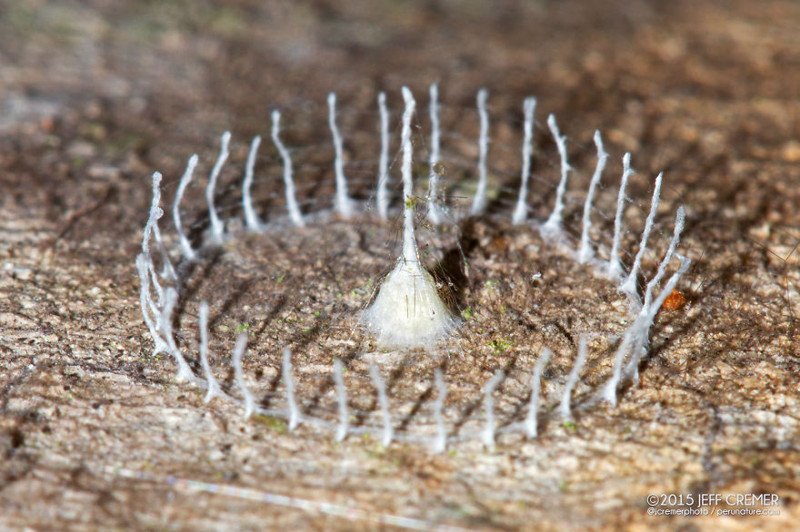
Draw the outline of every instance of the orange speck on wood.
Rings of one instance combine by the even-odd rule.
[[[662,308],[665,310],[677,310],[681,308],[686,302],[686,298],[680,291],[673,289],[663,302]]]

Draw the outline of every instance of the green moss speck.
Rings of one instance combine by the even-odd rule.
[[[252,421],[268,429],[276,432],[280,434],[284,434],[288,432],[288,425],[284,420],[270,416],[259,414],[255,414],[250,417]]]
[[[486,345],[491,348],[495,353],[499,354],[505,351],[512,345],[512,341],[501,339],[494,339]]]

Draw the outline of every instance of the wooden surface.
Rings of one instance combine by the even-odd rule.
[[[0,2],[0,453],[0,527],[12,529],[288,529],[372,530],[403,525],[447,525],[471,529],[790,530],[800,519],[799,379],[800,201],[800,6],[795,2],[493,2],[442,2],[231,2]],[[537,136],[545,135],[544,113],[554,112],[585,178],[594,161],[591,134],[602,129],[614,157],[631,150],[638,175],[631,188],[631,221],[640,220],[654,174],[665,171],[660,238],[669,234],[675,207],[686,205],[687,227],[682,248],[695,262],[680,287],[688,302],[656,320],[651,356],[641,369],[641,386],[626,388],[618,408],[600,406],[577,416],[574,424],[548,423],[539,438],[501,437],[492,451],[476,440],[455,445],[442,455],[415,444],[381,445],[355,436],[335,445],[330,433],[301,426],[293,434],[271,417],[242,421],[240,408],[217,401],[205,405],[201,390],[174,383],[172,361],[151,356],[152,345],[140,316],[134,264],[150,199],[149,173],[157,169],[165,174],[165,198],[170,202],[187,156],[198,151],[207,171],[222,130],[234,131],[234,165],[222,176],[225,216],[238,215],[233,200],[250,136],[267,136],[271,108],[285,109],[286,143],[293,147],[305,183],[331,174],[324,102],[328,91],[338,92],[349,154],[355,184],[371,179],[377,128],[374,98],[383,89],[398,103],[400,85],[409,85],[422,98],[430,82],[438,82],[449,111],[450,150],[465,157],[448,163],[456,174],[468,165],[475,125],[468,111],[479,87],[489,87],[497,176],[517,173],[521,103],[527,94],[539,97]],[[282,339],[290,339],[304,397],[324,389],[319,380],[335,346],[353,330],[352,312],[368,302],[367,282],[391,266],[391,244],[398,227],[361,221],[269,237],[236,239],[191,274],[188,310],[179,323],[184,345],[193,346],[194,305],[201,297],[211,300],[216,367],[222,369],[238,326],[253,330],[248,376],[269,397],[280,397],[277,371]],[[478,246],[464,297],[474,313],[448,364],[454,412],[462,412],[498,366],[528,371],[541,344],[566,354],[580,331],[614,326],[614,289],[524,233],[486,219],[469,228]],[[779,517],[660,517],[648,515],[647,494],[777,494]],[[541,162],[535,167],[551,196],[531,200],[535,213],[547,213],[556,179],[554,145],[540,139]],[[419,354],[420,364],[400,368],[397,381],[423,383],[432,364]],[[255,198],[265,210],[281,206],[279,174]],[[187,197],[187,220],[203,220],[201,183]],[[276,153],[265,147],[261,167],[279,169]],[[543,285],[516,282],[540,271]],[[554,378],[563,377],[569,366],[554,366]],[[464,424],[479,423],[479,405]],[[351,380],[364,370],[355,358]],[[342,245],[348,258],[330,259]]]

